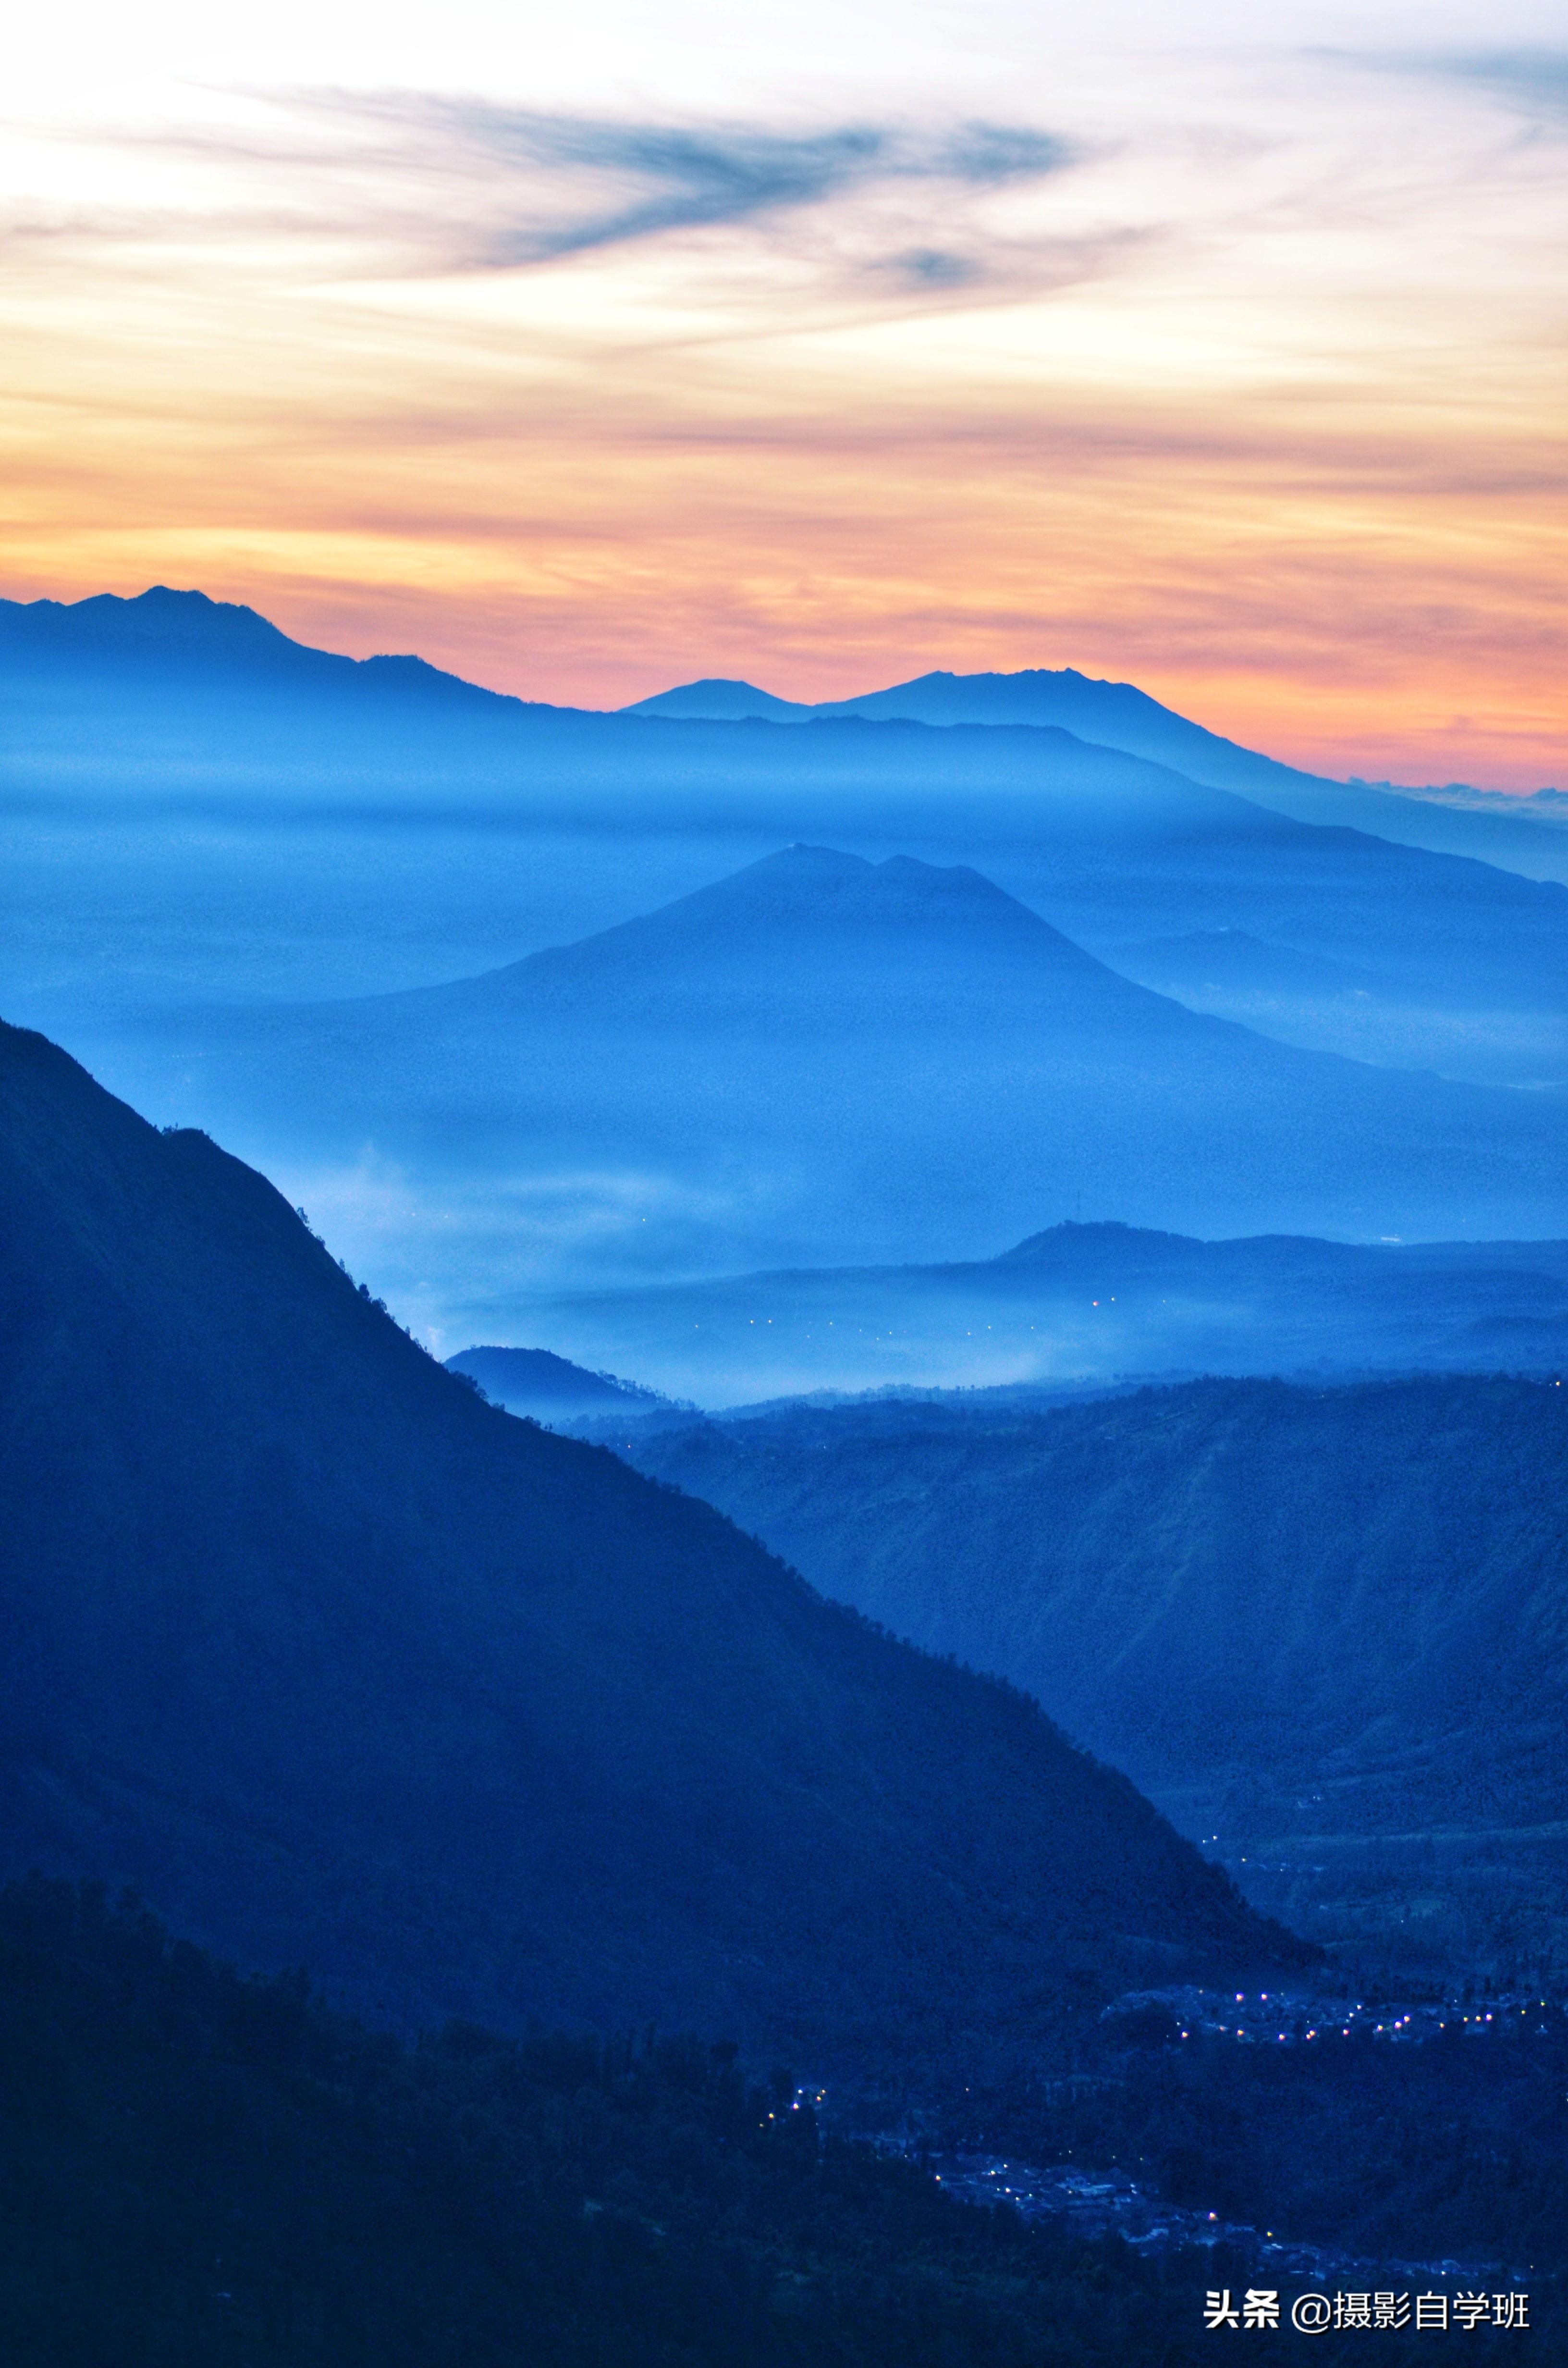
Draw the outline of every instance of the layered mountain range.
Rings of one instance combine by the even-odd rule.
[[[1555,1102],[1304,1052],[1191,1011],[1119,975],[973,870],[798,846],[638,920],[453,986],[320,1007],[208,1018],[176,1031],[155,1100],[299,1171],[350,1165],[366,1149],[443,1204],[486,1188],[495,1281],[507,1282],[517,1212],[559,1201],[568,1177],[583,1269],[697,1271],[981,1254],[1080,1202],[1129,1223],[1206,1233],[1272,1230],[1380,1235],[1547,1237],[1568,1233],[1568,1141]],[[493,1326],[508,1305],[500,1292],[466,1311]],[[427,1274],[449,1212],[415,1247]]]
[[[1188,946],[1167,982],[1202,1005],[1304,1047],[1535,1088],[1568,1080],[1568,890],[1526,872],[1568,873],[1568,833],[1313,780],[1216,738],[1132,689],[1071,674],[928,679],[794,723],[562,710],[497,696],[408,658],[347,659],[296,643],[252,611],[161,589],[131,600],[0,605],[0,780],[12,842],[15,912],[0,985],[10,1003],[113,1067],[112,1030],[76,1033],[82,996],[139,1030],[154,996],[147,956],[165,907],[187,907],[195,932],[229,891],[225,849],[241,837],[250,894],[202,937],[207,970],[192,973],[188,929],[162,956],[205,994],[326,992],[344,972],[372,984],[426,984],[549,945],[625,918],[790,841],[828,841],[851,852],[972,864],[1086,949],[1159,986],[1139,950]],[[84,975],[77,1006],[50,998],[62,955],[52,913],[62,834],[111,959]],[[1217,1001],[1208,947],[1239,933],[1260,947],[1250,979],[1231,975]],[[265,924],[256,887],[286,858],[299,877]],[[112,851],[98,828],[106,809],[116,816]]]
[[[100,775],[118,765],[134,780],[164,757],[237,780],[268,763],[310,765],[326,734],[340,770],[358,734],[363,759],[402,779],[426,766],[449,778],[521,759],[531,746],[574,749],[591,777],[603,750],[622,768],[669,780],[676,769],[844,767],[846,778],[866,775],[839,734],[818,730],[788,745],[750,734],[742,756],[732,735],[642,731],[642,720],[685,726],[718,723],[910,724],[966,733],[964,757],[976,761],[972,730],[1049,735],[1037,747],[1061,756],[1065,741],[1122,755],[1311,824],[1346,826],[1405,845],[1481,858],[1541,879],[1568,877],[1568,837],[1552,828],[1546,805],[1515,816],[1471,812],[1429,798],[1313,776],[1227,740],[1170,710],[1133,685],[1096,679],[1071,667],[960,676],[940,671],[847,700],[808,704],[780,699],[744,682],[703,679],[639,701],[612,717],[494,694],[408,655],[354,661],[297,643],[252,609],[160,586],[132,599],[102,594],[75,603],[0,601],[0,678],[7,692],[6,754],[13,761],[95,765],[110,715],[118,745]],[[1006,752],[1015,768],[1028,741]],[[371,746],[383,730],[392,746]]]
[[[870,722],[917,722],[935,726],[1040,727],[1065,730],[1082,740],[1149,759],[1201,783],[1230,791],[1300,821],[1346,826],[1399,843],[1478,857],[1540,878],[1564,878],[1568,847],[1552,827],[1552,791],[1509,814],[1454,807],[1427,796],[1360,781],[1339,782],[1293,768],[1224,738],[1181,716],[1131,684],[1096,679],[1070,667],[963,676],[937,670],[884,689],[842,700],[809,704],[781,700],[745,682],[711,678],[687,684],[635,703],[625,712],[684,721],[716,719],[813,723],[857,716]]]

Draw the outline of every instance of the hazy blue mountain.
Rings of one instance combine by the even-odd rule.
[[[491,1401],[511,1412],[553,1427],[586,1417],[609,1417],[673,1408],[673,1402],[653,1391],[608,1373],[583,1368],[545,1349],[481,1345],[445,1359],[446,1369],[474,1381]]]
[[[153,1089],[115,1040],[141,1036],[162,1001],[348,992],[434,982],[605,927],[792,840],[828,839],[860,854],[973,863],[1074,940],[1108,959],[1129,943],[1233,930],[1369,976],[1364,1000],[1278,996],[1246,1017],[1297,1045],[1473,1080],[1534,1087],[1568,1083],[1568,889],[1350,830],[1309,826],[1142,757],[1089,744],[1055,725],[930,724],[854,716],[795,725],[581,713],[493,695],[408,659],[348,660],[296,644],[251,611],[163,590],[141,598],[0,608],[0,829],[5,833],[0,983],[8,1008],[59,1031],[128,1091]]]
[[[114,683],[123,691],[149,690],[157,696],[229,694],[250,689],[276,689],[297,696],[333,695],[366,705],[378,700],[435,700],[471,712],[524,704],[478,688],[413,655],[385,655],[359,661],[299,643],[250,608],[160,586],[131,598],[102,594],[74,603],[0,601],[0,671],[13,697],[32,695],[40,706],[78,696],[85,686]]]
[[[1146,940],[1114,950],[1114,964],[1122,973],[1194,1006],[1199,998],[1244,998],[1250,1000],[1305,999],[1312,1001],[1351,996],[1384,995],[1387,985],[1375,973],[1263,941],[1238,928]]]
[[[993,1259],[937,1265],[761,1272],[696,1282],[560,1295],[529,1310],[535,1329],[580,1359],[615,1360],[706,1406],[738,1406],[817,1390],[949,1389],[1063,1392],[1169,1373],[1363,1375],[1426,1371],[1568,1372],[1568,1241],[1361,1245],[1284,1236],[1205,1241],[1119,1224],[1067,1222]]]
[[[808,720],[820,712],[809,705],[781,699],[744,681],[722,677],[708,677],[632,703],[619,712],[685,720],[745,721],[749,720],[787,721]]]
[[[1491,1378],[1436,1377],[1330,1390],[1257,1381],[1204,1381],[1040,1413],[960,1405],[799,1410],[631,1439],[621,1449],[642,1467],[721,1506],[824,1588],[919,1642],[1013,1677],[1098,1751],[1129,1770],[1194,1833],[1217,1838],[1245,1882],[1267,1870],[1269,1905],[1288,1896],[1311,1930],[1347,1886],[1402,1903],[1418,1944],[1422,1907],[1440,1926],[1448,1889],[1484,1891],[1493,1924],[1568,1967],[1568,1386]]]
[[[3,1862],[131,1882],[194,1934],[264,1966],[306,1963],[337,1988],[411,2020],[480,2009],[515,2029],[533,2015],[722,2030],[765,2044],[912,2056],[961,2023],[982,2049],[1062,1998],[1074,1964],[1091,1983],[1141,1963],[1283,1950],[1126,1782],[1080,1755],[1022,1697],[901,1648],[824,1600],[714,1513],[660,1491],[602,1452],[513,1420],[433,1362],[347,1276],[268,1183],[196,1133],[158,1133],[36,1034],[0,1030],[0,1831]]]
[[[343,1173],[369,1160],[444,1212],[413,1247],[427,1283],[460,1227],[487,1226],[488,1301],[455,1304],[447,1285],[441,1321],[496,1337],[520,1209],[545,1212],[512,1289],[547,1281],[983,1255],[1080,1201],[1130,1223],[1209,1233],[1283,1230],[1369,1235],[1550,1237],[1568,1231],[1568,1135],[1552,1103],[1296,1051],[1187,1009],[1114,973],[975,871],[797,847],[635,921],[465,983],[408,995],[238,1018],[176,1037],[167,1057],[180,1114],[226,1133],[249,1153],[282,1146],[290,1175]]]
[[[1355,828],[1405,845],[1474,857],[1540,879],[1568,880],[1568,836],[1541,826],[1534,816],[1480,811],[1356,780],[1340,782],[1286,765],[1204,729],[1130,684],[1090,677],[1070,667],[961,676],[939,669],[877,692],[815,705],[778,700],[749,685],[707,681],[681,686],[625,712],[691,718],[766,714],[780,722],[801,723],[855,716],[875,721],[915,721],[933,725],[1043,726],[1065,729],[1081,740],[1148,758],[1198,781],[1226,789],[1301,821]]]
[[[1568,1060],[1568,1028],[1523,1010],[1467,1008],[1461,993],[1444,1012],[1428,997],[1363,964],[1263,941],[1244,929],[1231,928],[1149,939],[1105,951],[1105,958],[1122,973],[1202,1011],[1306,1049],[1330,1051],[1382,1064],[1437,1068],[1439,1073],[1539,1087],[1559,1078]]]

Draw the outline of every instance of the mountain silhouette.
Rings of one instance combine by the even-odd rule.
[[[347,1276],[268,1183],[195,1132],[159,1133],[36,1034],[0,1030],[0,1195],[4,1713],[0,1714],[0,1825],[6,1865],[132,1883],[195,1937],[259,1966],[306,1964],[338,1994],[415,2021],[477,2010],[515,2030],[535,2015],[618,2028],[642,2019],[871,2059],[947,2048],[961,2028],[980,2048],[1134,1964],[1290,1952],[1122,1780],[1082,1756],[1022,1697],[899,1646],[823,1599],[713,1512],[662,1491],[608,1455],[504,1415],[433,1361]]]
[[[595,929],[782,844],[827,841],[879,860],[893,851],[979,869],[1092,952],[1190,936],[1241,933],[1368,976],[1355,1000],[1304,990],[1223,1010],[1302,1048],[1532,1090],[1568,1083],[1568,889],[1540,878],[1559,835],[1504,818],[1519,847],[1464,845],[1517,869],[1392,842],[1410,836],[1412,814],[1450,833],[1483,817],[1308,780],[1301,820],[1273,809],[1282,768],[1247,774],[1244,794],[1180,768],[1224,744],[1174,718],[1160,761],[1040,720],[1042,684],[1085,730],[1112,741],[1123,716],[1166,713],[1129,687],[1094,685],[1081,676],[983,678],[975,712],[993,720],[943,723],[832,712],[798,723],[735,713],[761,706],[747,686],[724,685],[720,703],[730,720],[594,713],[505,698],[403,656],[354,661],[293,642],[252,610],[158,587],[136,599],[0,604],[0,757],[17,810],[74,828],[82,863],[105,911],[124,899],[131,941],[97,963],[94,1005],[130,1002],[131,1032],[144,1032],[145,916],[187,899],[199,905],[213,856],[187,811],[210,812],[224,830],[263,828],[275,839],[331,822],[350,843],[334,859],[345,899],[358,894],[372,931],[385,929],[389,861],[414,899],[408,915],[409,952],[427,945],[424,969],[407,958],[379,973],[324,967],[314,988],[299,953],[288,993],[326,992],[329,979],[457,976],[508,944],[503,930],[433,929],[419,905],[470,854],[476,830],[528,844],[527,914],[513,941],[518,952],[549,942],[551,910],[574,916],[557,937]],[[87,1054],[131,1099],[146,1104],[150,1073],[120,1065],[113,1031],[79,1033],[72,1008],[33,990],[39,966],[19,962],[10,973],[28,1016]],[[144,876],[129,877],[131,848],[92,835],[105,805],[126,810]],[[15,893],[24,933],[35,931],[51,856]],[[937,677],[944,714],[964,690],[965,677]],[[429,848],[424,886],[414,847]]]
[[[782,700],[744,682],[698,680],[638,702],[624,712],[687,719],[764,716],[780,723],[808,723],[856,717],[877,722],[905,721],[934,725],[1062,728],[1085,742],[1153,761],[1200,783],[1230,791],[1300,821],[1361,830],[1401,844],[1498,863],[1539,879],[1568,878],[1568,838],[1542,829],[1532,818],[1464,809],[1358,781],[1342,782],[1294,768],[1210,731],[1165,706],[1132,684],[1095,678],[1070,667],[960,675],[939,669],[881,690],[815,705]]]
[[[522,706],[409,655],[380,656],[359,661],[301,644],[247,606],[213,600],[201,592],[157,586],[132,598],[100,594],[75,603],[0,601],[0,669],[12,691],[42,699],[76,695],[95,678],[165,695],[172,689],[195,697],[249,689],[308,696],[335,695],[368,704],[380,700],[433,700],[470,712]]]
[[[686,720],[731,721],[805,721],[822,713],[822,710],[804,703],[781,699],[741,679],[708,677],[628,705],[619,712]]]
[[[562,1174],[582,1178],[578,1206],[595,1209],[594,1258],[695,1271],[982,1256],[1082,1198],[1128,1223],[1206,1234],[1278,1231],[1381,1235],[1551,1237],[1568,1231],[1568,1144],[1551,1103],[1291,1049],[1186,1008],[1117,974],[973,870],[798,846],[634,921],[464,983],[389,997],[248,1016],[176,1048],[184,1112],[250,1144],[282,1144],[300,1164],[375,1156],[407,1176],[506,1178],[507,1192],[544,1193]]]
[[[990,1391],[1018,1400],[1126,1384],[1129,1376],[1191,1374],[1353,1376],[1492,1369],[1553,1375],[1568,1367],[1568,1241],[1412,1244],[1338,1242],[1285,1235],[1208,1241],[1117,1224],[1064,1222],[990,1259],[937,1264],[782,1270],[551,1297],[530,1308],[532,1326],[576,1357],[617,1360],[704,1405],[739,1406],[820,1390]],[[625,1429],[608,1423],[595,1434],[615,1444]]]

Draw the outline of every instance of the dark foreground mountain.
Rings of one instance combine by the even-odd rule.
[[[981,1254],[1081,1197],[1134,1224],[1171,1224],[1199,1234],[1255,1230],[1533,1237],[1568,1232],[1568,1136],[1554,1099],[1470,1087],[1286,1047],[1186,1008],[1118,975],[974,871],[796,847],[621,927],[448,988],[216,1021],[176,1053],[185,1109],[245,1141],[287,1142],[294,1163],[379,1158],[428,1182],[488,1180],[497,1207],[544,1203],[571,1177],[574,1216],[596,1258],[696,1269]]]
[[[1067,1223],[1031,1236],[996,1258],[937,1265],[785,1270],[551,1298],[532,1308],[534,1326],[579,1359],[616,1360],[709,1406],[737,1406],[822,1391],[1004,1389],[1025,1395],[1213,1373],[1358,1378],[1381,1372],[1500,1370],[1552,1376],[1568,1370],[1568,1242],[1346,1243],[1289,1235],[1208,1241],[1116,1224]]]
[[[514,1420],[439,1368],[351,1282],[268,1184],[197,1133],[158,1134],[38,1036],[0,1032],[0,1241],[4,1250],[0,1813],[6,1863],[132,1881],[189,1930],[257,1964],[307,1964],[339,1990],[411,2021],[450,2010],[614,2024],[634,2018],[876,2060],[1006,2044],[1131,1968],[1292,1952],[1121,1779],[1082,1757],[1023,1696],[898,1646],[814,1592],[710,1510],[660,1490],[604,1452]]]
[[[1250,1886],[1267,1865],[1267,1896],[1323,1930],[1325,1902],[1381,1891],[1410,1940],[1453,1941],[1452,1916],[1485,1890],[1488,1941],[1517,1969],[1568,1961],[1568,1386],[1456,1376],[1312,1391],[1262,1381],[1199,1383],[1038,1413],[952,1404],[790,1411],[629,1440],[622,1449],[643,1467],[721,1506],[832,1593],[932,1648],[1008,1675],[1158,1798],[1189,1831],[1216,1840]]]

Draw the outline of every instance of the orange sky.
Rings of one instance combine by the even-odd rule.
[[[1568,780],[1562,227],[1568,217],[1568,60],[1539,5],[1302,7],[1173,9],[1119,0],[1096,18],[1001,0],[969,6],[585,6],[559,30],[460,0],[434,34],[415,12],[286,1],[243,40],[194,8],[154,0],[149,16],[33,28],[19,57],[5,141],[4,592],[66,598],[166,581],[254,603],[301,637],[358,653],[403,648],[529,697],[616,705],[694,674],[742,674],[788,696],[842,696],[926,669],[1068,665],[1133,680],[1215,729],[1322,770],[1523,789]]]

